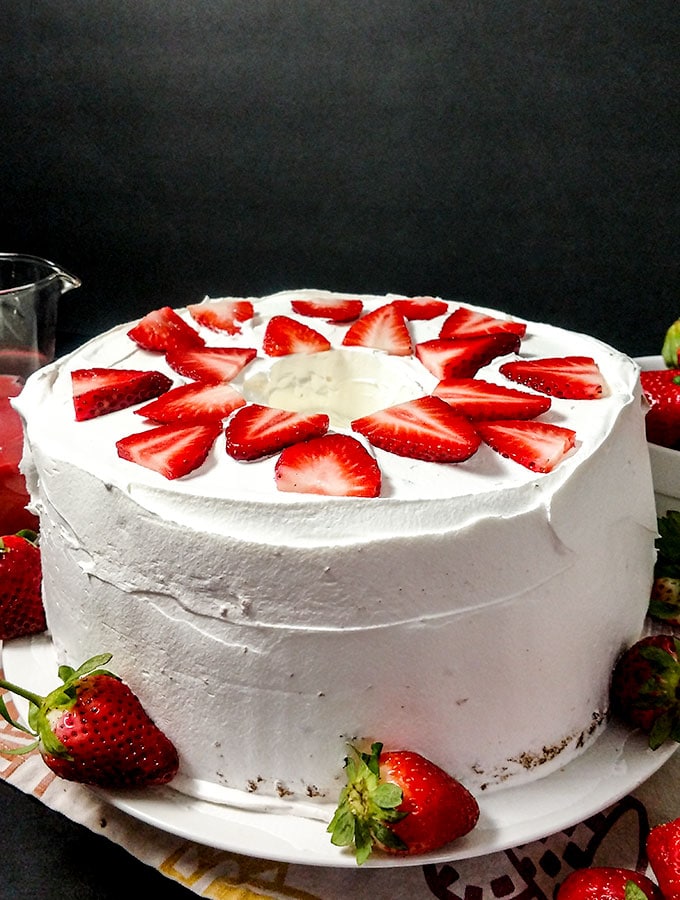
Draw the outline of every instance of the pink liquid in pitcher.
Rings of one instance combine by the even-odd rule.
[[[23,381],[17,375],[0,375],[0,535],[11,534],[23,529],[38,530],[38,519],[24,508],[29,499],[24,478],[18,469],[23,447],[23,430],[19,415],[10,405],[9,398],[17,396],[22,389]]]

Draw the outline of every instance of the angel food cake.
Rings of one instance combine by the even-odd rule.
[[[428,757],[476,792],[543,776],[582,753],[606,725],[610,674],[618,654],[641,635],[651,583],[656,522],[637,366],[596,339],[448,300],[294,291],[254,300],[209,299],[181,310],[161,309],[106,333],[31,377],[18,401],[27,436],[24,466],[41,521],[45,613],[59,659],[75,665],[104,650],[180,753],[177,789],[211,800],[267,808],[289,803],[312,815],[337,801],[348,743],[409,747]]]

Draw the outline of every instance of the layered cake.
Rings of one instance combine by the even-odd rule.
[[[322,814],[337,801],[348,743],[417,749],[477,793],[545,775],[581,754],[607,725],[609,676],[617,656],[641,634],[652,576],[656,523],[637,367],[631,360],[593,338],[453,301],[295,291],[254,300],[209,299],[180,311],[156,310],[137,323],[122,324],[32,376],[18,400],[27,438],[24,467],[41,524],[45,604],[50,634],[60,660],[78,664],[95,653],[111,651],[113,664],[180,752],[179,790],[216,801],[265,808],[291,805],[305,814]],[[86,384],[112,369],[158,373],[154,398],[101,415]],[[290,433],[275,424],[279,409],[296,413]],[[201,434],[203,456],[178,452]]]

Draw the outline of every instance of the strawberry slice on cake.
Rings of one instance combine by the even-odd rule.
[[[411,297],[413,298],[397,299],[391,303],[405,319],[412,320],[431,320],[446,313],[449,307],[447,302],[443,300],[431,297]]]
[[[410,356],[413,350],[410,332],[403,316],[391,302],[368,313],[356,321],[347,331],[342,342],[343,346],[358,347],[364,347],[381,350],[389,354],[400,356]]]
[[[291,309],[298,314],[309,317],[325,319],[330,322],[341,323],[349,322],[358,318],[363,310],[363,302],[359,299],[342,298],[332,301],[321,299],[310,299],[306,298],[291,300]]]
[[[209,422],[220,421],[227,418],[233,411],[246,404],[244,397],[228,383],[202,383],[198,382],[179,386],[166,393],[159,398],[135,410],[136,414],[156,423]]]
[[[356,419],[351,424],[352,429],[367,438],[373,446],[401,456],[433,462],[460,462],[472,456],[480,444],[480,438],[471,422],[463,416],[456,414],[446,402],[436,396],[426,396],[399,404]]]
[[[151,351],[164,353],[173,348],[181,346],[201,347],[205,343],[196,330],[189,325],[176,311],[169,307],[162,307],[149,313],[128,331],[128,336],[143,349]]]
[[[461,306],[452,313],[443,323],[439,337],[444,338],[465,337],[508,332],[516,335],[521,338],[526,334],[526,324],[515,320],[498,318]]]
[[[476,427],[484,442],[501,455],[509,458],[527,468],[540,473],[549,473],[569,452],[576,444],[576,435],[573,430],[545,422],[518,420],[506,420],[494,422],[477,422]]]
[[[197,381],[214,383],[230,381],[250,362],[255,358],[257,351],[253,348],[229,347],[214,347],[193,348],[179,347],[166,352],[166,360],[169,366],[179,374]]]
[[[194,304],[187,306],[187,310],[196,323],[210,330],[218,332],[223,331],[232,335],[240,333],[240,324],[254,317],[254,308],[252,302],[247,300],[226,298],[208,303]]]
[[[238,409],[228,422],[226,430],[226,448],[229,455],[238,460],[252,460],[271,455],[292,444],[318,437],[326,433],[329,426],[329,416],[324,414],[306,414],[253,403]]]
[[[439,382],[432,393],[445,401],[457,412],[474,421],[504,419],[533,419],[550,409],[551,401],[549,397],[507,387],[475,378],[449,378]]]
[[[522,359],[501,364],[499,371],[510,380],[523,384],[539,392],[563,399],[588,400],[599,399],[607,394],[608,389],[606,382],[598,366],[592,358],[581,356],[565,356],[556,358]]]
[[[483,367],[497,357],[518,351],[520,346],[520,337],[510,332],[502,332],[491,334],[457,338],[436,338],[416,344],[415,353],[418,360],[433,374],[440,379],[455,377],[472,377]]]
[[[161,425],[142,432],[129,435],[117,441],[116,446],[119,457],[159,473],[170,481],[188,474],[201,466],[205,461],[221,429],[219,422],[210,424],[172,425]]]
[[[283,315],[276,315],[269,320],[263,338],[262,349],[265,354],[272,357],[284,356],[295,353],[306,354],[326,351],[331,349],[331,342],[317,331],[293,318]]]
[[[95,367],[75,370],[71,373],[73,400],[76,421],[83,421],[114,412],[157,397],[170,389],[172,385],[172,380],[162,373],[151,370],[136,370]]]
[[[381,473],[375,459],[358,440],[348,435],[338,434],[329,434],[294,444],[282,450],[275,467],[276,486],[279,491],[335,496],[372,498],[379,496],[381,487]]]

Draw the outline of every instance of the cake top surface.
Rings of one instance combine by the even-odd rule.
[[[132,407],[85,421],[75,421],[71,372],[94,367],[155,370],[171,377],[174,387],[192,381],[171,369],[162,353],[142,349],[128,334],[134,323],[123,324],[91,340],[76,351],[32,375],[16,404],[25,422],[29,449],[25,465],[31,483],[31,453],[56,466],[63,464],[66,478],[81,470],[122,491],[143,509],[191,527],[238,533],[261,541],[267,509],[277,512],[266,524],[272,539],[285,534],[290,540],[351,539],[357,535],[435,532],[474,521],[481,513],[504,516],[548,502],[554,493],[603,444],[623,410],[639,402],[638,367],[632,360],[596,339],[548,325],[528,322],[518,350],[495,358],[477,371],[475,378],[535,393],[531,388],[511,383],[499,368],[510,360],[578,356],[593,358],[607,386],[603,396],[592,401],[554,398],[539,420],[574,430],[576,446],[550,473],[539,473],[502,456],[483,442],[469,459],[451,464],[414,459],[380,449],[352,429],[350,422],[375,411],[434,393],[440,378],[413,354],[398,356],[375,349],[342,345],[349,324],[297,314],[290,304],[297,299],[334,303],[359,296],[306,290],[283,292],[252,301],[254,316],[239,323],[236,334],[204,328],[185,308],[177,312],[198,331],[208,347],[252,347],[257,355],[230,382],[245,402],[310,412],[326,412],[330,417],[330,431],[354,436],[375,456],[383,481],[377,498],[335,497],[278,491],[275,478],[276,454],[244,463],[227,454],[223,435],[216,440],[205,463],[190,474],[170,481],[157,472],[118,457],[116,441],[151,426]],[[274,316],[286,316],[314,329],[331,343],[330,351],[270,356],[262,350],[267,325]],[[405,320],[413,346],[438,339],[447,316],[462,306],[487,316],[509,319],[505,313],[448,300],[442,314],[430,319]],[[360,297],[363,315],[399,299],[396,295]],[[206,298],[200,307],[220,302]]]

